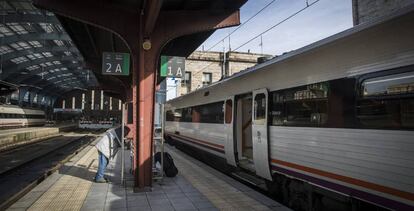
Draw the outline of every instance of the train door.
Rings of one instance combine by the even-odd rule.
[[[236,135],[237,143],[237,154],[239,168],[240,167],[247,170],[253,172],[255,171],[253,160],[253,154],[252,131],[252,97],[251,93],[246,95],[238,96],[237,99],[235,119],[236,126],[235,126],[237,137]]]
[[[268,137],[268,94],[267,89],[261,89],[253,91],[253,100],[252,125],[252,129],[253,151],[253,157],[256,175],[258,175],[269,180],[273,180],[272,179],[270,171],[269,158],[269,152],[268,148],[269,144]]]
[[[224,123],[225,131],[226,135],[225,150],[226,159],[228,164],[233,166],[237,166],[236,162],[235,155],[234,132],[233,124],[234,114],[234,97],[230,97],[232,98],[227,99],[224,104],[224,116],[225,114]]]

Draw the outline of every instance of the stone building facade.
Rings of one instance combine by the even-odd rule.
[[[380,17],[389,15],[396,12],[401,9],[406,8],[404,7],[414,6],[414,0],[352,0],[353,12],[353,19],[354,25],[356,25],[369,21],[373,20]]]
[[[182,78],[177,86],[177,96],[180,96],[202,87],[208,85],[217,81],[224,77],[227,77],[257,64],[258,58],[263,57],[271,57],[271,55],[266,55],[253,53],[235,52],[226,52],[228,53],[209,51],[195,51],[185,60],[186,72],[185,77]]]

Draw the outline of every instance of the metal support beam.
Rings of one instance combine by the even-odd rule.
[[[153,1],[148,1],[146,6],[145,13],[144,30],[144,37],[150,37],[151,33],[154,31],[155,25],[157,21],[161,8],[162,4],[162,0],[151,0]]]
[[[30,14],[18,12],[14,13],[7,13],[7,15],[5,15],[4,20],[5,23],[45,23],[60,24],[58,20],[53,16],[49,16],[45,17],[45,14],[41,13],[37,14]],[[3,23],[3,18],[2,21]]]

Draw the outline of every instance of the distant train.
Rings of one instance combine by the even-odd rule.
[[[45,112],[43,110],[35,109],[22,108],[18,106],[12,105],[0,105],[0,128],[11,128],[31,126],[40,126],[45,124],[46,120],[45,116]]]
[[[414,11],[394,17],[356,27],[253,67],[209,86],[172,100],[166,103],[166,138],[180,148],[191,152],[196,157],[228,171],[254,184],[264,184],[268,191],[295,210],[368,210],[372,209],[414,210]]]

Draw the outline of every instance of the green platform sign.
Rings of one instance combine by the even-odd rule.
[[[104,52],[103,52],[102,67],[102,74],[107,75],[118,75],[127,76],[129,75],[130,63],[130,55],[127,53]]]
[[[160,64],[161,64],[160,70],[160,74],[162,77],[181,78],[185,73],[185,58],[183,57],[163,56],[161,56],[161,60]]]

